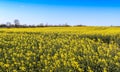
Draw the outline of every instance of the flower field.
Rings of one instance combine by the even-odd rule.
[[[41,28],[0,28],[0,72],[120,72],[120,28],[118,27],[45,27]]]

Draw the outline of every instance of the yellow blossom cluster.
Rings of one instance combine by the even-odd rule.
[[[0,29],[0,72],[119,72],[120,70],[120,28],[118,27],[47,27],[43,28],[4,28]]]

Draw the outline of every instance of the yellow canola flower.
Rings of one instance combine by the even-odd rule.
[[[9,67],[11,65],[7,64],[4,64],[4,67]]]
[[[84,27],[80,26],[82,27],[47,27],[41,28],[43,27],[35,28],[1,28],[0,31],[0,68],[1,66],[0,72],[2,72],[2,70],[6,72],[8,71],[17,72],[21,71],[22,72],[32,72],[36,71],[41,72],[60,72],[58,71],[65,72],[82,72],[86,71],[91,72],[105,72],[109,71],[118,72],[120,67],[119,62],[120,58],[120,28],[118,27]]]
[[[22,67],[19,68],[23,71],[27,70],[26,69],[26,68],[22,66]]]

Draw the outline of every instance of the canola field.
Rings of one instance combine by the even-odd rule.
[[[118,27],[45,27],[41,28],[0,28],[0,72],[120,72],[120,28]]]

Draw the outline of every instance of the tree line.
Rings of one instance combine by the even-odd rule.
[[[6,24],[0,24],[0,28],[24,28],[37,27],[70,27],[72,26],[66,23],[64,24],[55,25],[45,24],[41,23],[37,25],[33,24],[35,25],[22,24],[24,25],[20,24],[20,22],[17,18],[16,20],[15,18],[14,23],[13,25],[11,22],[6,22]],[[77,26],[86,26],[81,24],[79,25],[74,25]]]

